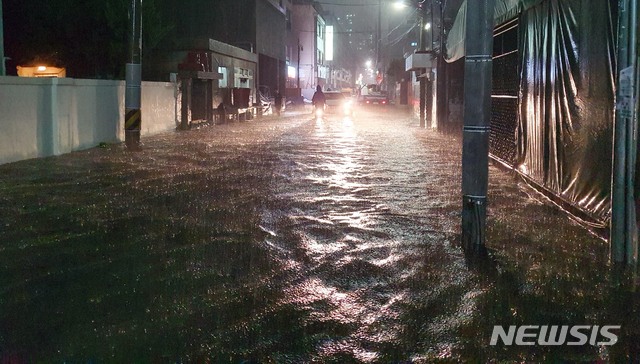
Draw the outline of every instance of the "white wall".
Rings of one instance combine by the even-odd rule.
[[[300,44],[303,48],[300,52],[300,88],[315,88],[317,82],[316,75],[316,21],[317,13],[313,6],[305,3],[304,5],[294,4],[292,15],[292,32],[298,34]],[[297,68],[297,50],[295,50],[296,63],[291,64]]]
[[[171,83],[155,82],[142,82],[142,98],[141,102],[142,124],[142,137],[155,134],[169,130],[175,130],[178,126],[177,116],[180,115],[180,107],[176,102],[176,93],[175,84]],[[124,121],[118,124],[122,128],[122,132],[120,140],[124,141]],[[124,113],[124,96],[122,102],[122,111],[120,114],[121,118]],[[124,95],[124,81],[122,84],[122,94]]]
[[[69,152],[93,147],[102,142],[118,142],[124,140],[124,81],[87,80],[79,79],[0,77],[0,164],[32,158],[63,154]],[[149,135],[176,128],[174,86],[170,83],[142,82],[142,136]]]

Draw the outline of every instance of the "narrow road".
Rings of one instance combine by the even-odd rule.
[[[206,127],[185,132],[172,132],[143,139],[143,152],[129,153],[119,144],[61,156],[0,166],[0,361],[30,361],[298,363],[373,363],[455,361],[623,360],[640,357],[640,298],[622,287],[606,266],[608,246],[504,171],[490,168],[489,257],[471,260],[459,247],[460,179],[460,142],[456,137],[418,128],[408,116],[389,109],[372,109],[348,119],[329,114],[324,120],[313,120],[307,115]],[[623,325],[618,344],[611,346],[543,347],[489,346],[493,325]]]

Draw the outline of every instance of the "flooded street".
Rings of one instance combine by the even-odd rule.
[[[213,126],[143,138],[143,152],[130,153],[118,144],[57,157],[0,165],[0,362],[20,362],[382,363],[452,361],[634,361],[640,358],[640,296],[608,268],[608,245],[569,218],[506,171],[491,166],[489,191],[488,256],[473,259],[460,249],[461,173],[461,143],[458,137],[418,128],[416,120],[390,109],[375,109],[344,118],[330,114],[323,120],[312,120],[309,114]],[[615,346],[490,346],[493,325],[621,325]]]

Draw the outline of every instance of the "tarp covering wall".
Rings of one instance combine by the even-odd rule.
[[[461,5],[453,25],[447,35],[445,60],[450,63],[462,58],[465,54],[465,37],[466,15],[466,0]],[[544,0],[495,0],[494,15],[494,21],[495,25],[502,24],[508,20],[516,17],[525,10],[536,5]]]
[[[538,183],[601,221],[607,220],[610,208],[610,197],[614,100],[615,38],[615,3],[605,0],[547,0],[525,11],[520,17],[520,43],[519,50],[521,58],[520,83],[520,105],[518,135],[518,169]]]

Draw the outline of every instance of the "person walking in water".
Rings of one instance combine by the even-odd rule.
[[[275,100],[275,110],[278,116],[280,116],[282,108],[282,103],[283,99],[281,93],[278,91],[276,91]]]
[[[322,91],[322,86],[318,85],[314,94],[312,98],[312,103],[314,107],[314,112],[319,108],[325,109],[324,108],[326,102],[326,98],[323,92]]]

